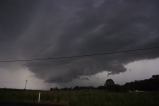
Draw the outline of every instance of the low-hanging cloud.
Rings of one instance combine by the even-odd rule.
[[[6,22],[8,20],[5,20],[7,27],[5,28],[11,32],[7,32],[0,31],[2,38],[6,40],[1,48],[5,48],[12,44],[8,52],[12,52],[13,56],[19,58],[31,58],[33,57],[42,58],[68,56],[76,55],[87,54],[110,51],[126,50],[140,48],[144,48],[158,46],[159,36],[159,23],[158,19],[159,17],[158,8],[159,2],[156,0],[87,0],[44,0],[46,1],[38,0],[33,0],[34,2],[29,1],[25,1],[15,0],[19,2],[14,4],[16,4],[15,11],[19,5],[22,5],[21,9],[24,10],[20,13],[17,13],[12,21]],[[117,74],[126,71],[124,65],[137,60],[150,59],[159,57],[159,53],[157,49],[153,50],[150,50],[131,53],[123,53],[111,55],[107,55],[87,57],[67,59],[44,61],[26,62],[25,65],[40,78],[41,78],[48,82],[54,82],[58,83],[71,81],[83,75],[90,75],[98,73],[105,70],[113,74]],[[10,26],[12,22],[16,21],[23,24],[16,24]],[[6,55],[6,57],[9,55],[2,52],[1,55]],[[5,34],[10,37],[6,38],[5,39]],[[28,7],[32,7],[29,11]],[[9,16],[12,14],[9,12]],[[22,19],[18,21],[19,18]],[[9,25],[11,28],[8,28]]]

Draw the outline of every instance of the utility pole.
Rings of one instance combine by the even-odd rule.
[[[27,85],[27,81],[26,79],[24,90],[26,90]]]

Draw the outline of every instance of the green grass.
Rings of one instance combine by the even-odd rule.
[[[58,103],[65,104],[68,106],[159,106],[159,92],[146,92],[138,93],[132,92],[134,93],[122,92],[110,92],[102,90],[81,90],[77,91],[63,91],[41,92],[41,101],[43,102],[54,103]],[[0,101],[22,102],[37,102],[38,95],[38,91],[0,91]]]

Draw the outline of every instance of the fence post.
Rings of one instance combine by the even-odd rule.
[[[38,99],[38,103],[40,103],[40,99],[41,93],[39,91]]]

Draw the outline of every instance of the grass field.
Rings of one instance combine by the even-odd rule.
[[[67,106],[159,106],[159,92],[130,92],[132,93],[124,92],[110,92],[102,90],[80,90],[76,91],[41,91],[41,102],[44,103],[54,103],[63,104]],[[0,102],[37,102],[38,95],[38,91],[9,91],[1,90],[0,93]]]

